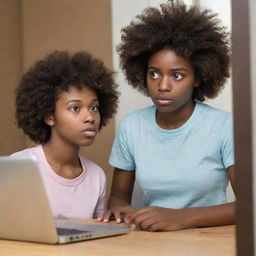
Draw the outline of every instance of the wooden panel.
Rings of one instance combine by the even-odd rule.
[[[13,0],[6,1],[0,1],[0,31],[1,35],[0,44],[0,98],[1,105],[0,112],[0,155],[7,155],[24,147],[25,139],[21,130],[16,127],[14,115],[15,111],[14,102],[14,91],[20,78],[22,69],[22,62],[21,55],[22,57],[21,44],[21,29],[20,6],[19,1]]]
[[[237,256],[254,255],[253,213],[253,191],[252,164],[253,160],[252,153],[252,120],[251,111],[252,107],[251,100],[250,51],[249,18],[248,12],[249,10],[248,0],[241,1],[239,0],[234,0],[232,3],[232,22],[233,68],[233,85],[234,107],[235,146],[236,150],[235,154],[236,160],[236,177],[237,199],[236,217],[237,223]]]

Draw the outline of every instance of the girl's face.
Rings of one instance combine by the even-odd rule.
[[[195,80],[195,76],[193,68],[190,62],[185,58],[181,56],[176,55],[174,51],[167,49],[162,49],[152,55],[149,59],[147,73],[147,86],[149,94],[157,108],[158,113],[168,113],[177,111],[184,107],[193,105],[193,100],[192,98],[193,90],[197,85]]]
[[[68,91],[64,91],[59,94],[56,102],[55,111],[53,115],[51,115],[45,119],[46,123],[51,126],[51,141],[56,140],[79,146],[85,145],[89,145],[93,142],[98,130],[100,122],[99,105],[98,98],[94,90],[87,87],[81,89],[71,86]]]

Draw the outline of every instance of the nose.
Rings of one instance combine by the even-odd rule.
[[[85,111],[84,115],[83,116],[83,123],[93,123],[95,120],[95,118],[92,112],[88,111]]]
[[[160,81],[159,84],[159,89],[157,89],[161,92],[166,92],[167,90],[167,92],[171,90],[171,88],[170,81],[168,76],[163,76]]]

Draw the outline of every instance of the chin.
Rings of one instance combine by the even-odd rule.
[[[88,141],[85,142],[80,145],[81,146],[90,146],[94,141],[94,137],[92,140]]]

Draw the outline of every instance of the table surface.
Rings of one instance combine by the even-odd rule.
[[[233,225],[225,226],[201,228],[184,229],[186,230],[167,232],[158,232],[132,231],[127,234],[116,236],[62,245],[52,245],[27,242],[0,240],[0,255],[3,256],[71,256],[73,255],[78,256],[92,255],[96,256],[100,255],[109,256],[107,255],[116,256],[128,255],[131,256],[149,256],[154,255],[183,256],[235,256],[235,226]],[[80,220],[80,222],[87,223],[95,223],[95,220]]]

